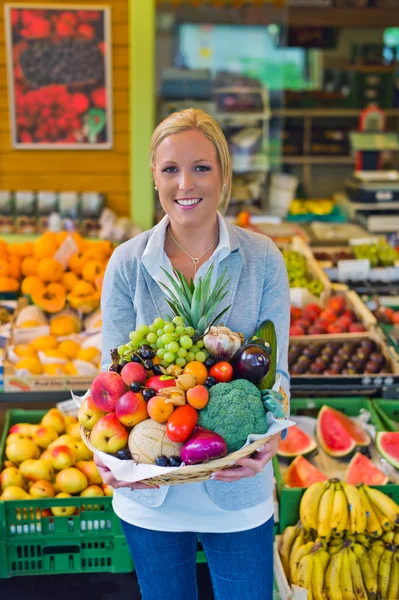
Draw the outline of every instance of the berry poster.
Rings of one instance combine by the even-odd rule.
[[[7,57],[12,143],[15,149],[108,149],[112,147],[110,9],[102,7],[89,6],[6,4],[5,9],[7,44]]]

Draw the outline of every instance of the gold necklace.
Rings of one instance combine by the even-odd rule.
[[[201,258],[212,248],[218,239],[219,237],[219,231],[216,237],[208,248],[198,257],[194,257],[189,254],[176,240],[168,228],[168,232],[171,238],[176,245],[192,260],[194,267],[194,275],[196,275],[197,269],[197,267]]]

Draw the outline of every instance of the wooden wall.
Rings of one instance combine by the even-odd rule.
[[[11,144],[8,93],[7,84],[4,16],[4,0],[0,0],[0,190],[68,190],[105,192],[107,199],[107,205],[121,215],[129,216],[130,205],[129,192],[129,99],[128,0],[110,0],[106,3],[94,0],[85,0],[80,3],[67,0],[59,0],[52,2],[45,0],[37,0],[36,4],[64,4],[69,7],[76,5],[106,5],[111,7],[112,37],[114,146],[112,150],[86,151],[41,151],[13,150]],[[24,0],[26,4],[30,3],[35,4],[32,0]]]

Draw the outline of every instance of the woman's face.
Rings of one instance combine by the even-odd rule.
[[[199,226],[215,220],[222,189],[222,177],[216,149],[213,143],[197,130],[189,130],[171,135],[163,140],[156,151],[156,165],[153,171],[154,178],[158,191],[161,205],[173,224],[186,227]]]

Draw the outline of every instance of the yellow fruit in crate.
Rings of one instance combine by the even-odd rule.
[[[75,466],[85,475],[90,485],[91,484],[102,484],[102,479],[95,463],[93,460],[88,460],[84,461],[77,461]]]
[[[36,430],[33,436],[33,442],[37,444],[40,448],[45,449],[54,441],[58,438],[58,431],[54,427],[43,425],[39,425]]]
[[[44,480],[40,480],[32,484],[29,490],[30,495],[34,498],[47,498],[54,497],[55,495],[54,487],[50,481]]]
[[[67,434],[63,434],[56,440],[49,445],[48,448],[50,450],[56,446],[59,445],[64,445],[64,444],[73,446],[76,440],[71,436]]]
[[[40,454],[40,449],[31,439],[27,438],[7,443],[5,452],[8,459],[14,463],[18,464],[29,459],[35,459],[39,458]]]
[[[58,473],[56,477],[56,484],[60,487],[61,491],[72,494],[76,494],[81,492],[87,487],[88,483],[86,476],[78,469],[73,467],[71,467],[63,470]]]
[[[60,363],[53,363],[49,364],[43,365],[43,372],[45,375],[52,376],[60,376],[65,375],[64,365]]]
[[[64,418],[67,429],[69,425],[76,423],[78,423],[78,419],[77,416],[71,415],[64,415]]]
[[[68,262],[68,268],[77,276],[79,276],[82,274],[83,267],[86,261],[83,259],[81,254],[79,253],[75,253],[77,254],[72,255]],[[77,281],[76,284],[81,280],[77,277]]]
[[[28,256],[23,259],[23,260],[21,264],[21,270],[22,274],[26,277],[30,276],[37,275],[38,263],[38,261],[36,257],[32,256]]]
[[[70,445],[58,445],[51,450],[51,463],[54,468],[59,471],[71,467],[75,464],[77,456],[74,448]]]
[[[57,260],[51,257],[47,257],[40,260],[38,265],[38,269],[37,271],[38,275],[44,282],[53,283],[61,281],[64,273],[64,268],[62,264]]]
[[[14,486],[18,487],[23,488],[25,484],[25,480],[22,475],[19,469],[15,467],[8,467],[3,470],[0,474],[0,485],[2,493],[7,487]]]
[[[82,497],[97,497],[104,496],[104,492],[102,488],[98,485],[93,484],[91,485],[90,485],[80,493],[81,498]]]
[[[20,468],[21,474],[29,481],[35,482],[41,480],[45,480],[49,481],[52,479],[54,472],[53,466],[49,461],[41,459],[33,460],[35,459],[30,459],[21,463]]]
[[[41,350],[41,351],[52,348],[57,348],[58,344],[58,343],[57,339],[53,336],[49,335],[42,335],[44,336],[40,336],[31,342],[30,341],[30,346],[36,350],[38,351]]]
[[[26,369],[32,375],[41,375],[43,371],[41,362],[37,357],[31,356],[33,357],[25,357],[18,361],[15,365],[15,370]]]
[[[31,296],[33,292],[34,292],[45,287],[45,285],[42,279],[36,275],[29,275],[22,280],[21,287],[22,294],[26,295]]]
[[[4,276],[0,276],[0,292],[14,292],[18,290],[19,288],[19,281],[16,279],[12,277]]]
[[[31,498],[30,493],[29,495],[26,491],[19,487],[15,486],[10,486],[4,489],[4,491],[0,497],[0,499],[5,501],[10,500],[23,500]]]
[[[90,362],[94,362],[98,361],[98,360],[100,353],[98,349],[94,347],[90,347],[86,348],[82,348],[79,350],[76,358],[83,361]]]
[[[68,292],[72,290],[74,286],[78,283],[79,279],[77,275],[72,271],[68,271],[63,274],[61,281],[61,282],[65,288]]]
[[[76,507],[72,506],[66,506],[60,505],[62,506],[53,507],[52,506],[51,511],[54,516],[70,516],[74,514],[76,509]],[[71,494],[63,492],[61,492],[56,494],[55,498],[71,498]]]
[[[31,436],[25,435],[24,433],[16,432],[8,435],[6,439],[6,445],[10,444],[11,442],[15,442],[19,440],[27,439],[31,439]]]
[[[12,468],[17,468],[17,465],[12,462],[13,461],[5,460],[3,464],[3,467],[5,468],[14,467]]]
[[[37,351],[29,345],[27,344],[17,344],[13,349],[14,353],[19,357],[21,358],[28,357],[37,356]]]
[[[52,319],[50,326],[50,334],[56,337],[66,336],[75,333],[79,333],[80,327],[78,319],[71,316],[68,316],[57,316]]]
[[[95,259],[92,259],[87,261],[83,268],[82,273],[83,279],[88,282],[94,283],[97,277],[103,273],[105,266],[103,262]]]
[[[53,427],[57,431],[59,435],[64,432],[66,427],[64,418],[61,412],[57,408],[52,408],[44,415],[41,421],[41,424]]]
[[[49,283],[46,287],[36,292],[32,293],[32,302],[44,311],[52,314],[60,312],[64,308],[66,300],[66,292],[63,286],[59,283]]]
[[[102,487],[105,496],[112,497],[114,492],[114,489],[110,486],[106,484],[103,484]]]
[[[17,423],[13,425],[12,426],[9,431],[9,434],[17,433],[27,437],[32,437],[33,434],[36,426],[29,423]]]
[[[80,428],[80,424],[78,421],[77,423],[73,423],[67,426],[67,434],[79,441],[81,440]]]
[[[40,456],[40,459],[50,461],[51,463],[51,451],[48,447]]]
[[[33,251],[36,258],[41,259],[47,257],[53,257],[57,250],[57,234],[53,232],[45,232],[39,239],[34,242]]]
[[[64,367],[65,374],[69,375],[76,376],[79,374],[77,369],[73,363],[74,362],[69,362],[65,364]]]
[[[87,448],[83,441],[74,439],[73,447],[74,447],[77,454],[77,461],[83,461],[92,460],[93,456],[93,452]]]
[[[63,352],[57,348],[52,348],[41,351],[44,356],[45,357],[51,359],[56,359],[58,363],[63,363],[67,362],[67,358]]]

